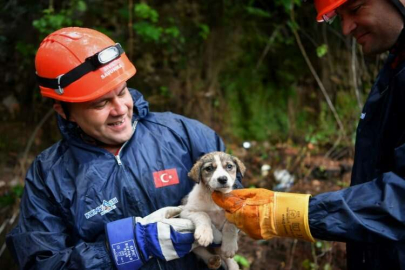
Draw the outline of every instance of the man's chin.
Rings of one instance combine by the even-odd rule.
[[[116,146],[120,146],[129,140],[132,136],[132,129],[130,134],[130,132],[126,133],[128,134],[122,134],[120,137],[119,135],[113,136],[108,139],[104,140],[104,143],[107,145]]]
[[[379,47],[375,46],[374,47],[368,46],[367,47],[368,43],[363,44],[365,45],[361,45],[363,55],[370,57],[378,55],[386,52],[391,49],[392,46],[383,46]]]

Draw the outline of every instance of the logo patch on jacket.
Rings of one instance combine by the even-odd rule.
[[[156,189],[157,188],[159,188],[167,186],[179,184],[179,180],[178,176],[177,171],[174,167],[173,169],[169,169],[161,171],[153,172],[153,176]]]
[[[115,196],[114,198],[108,201],[105,200],[104,199],[102,204],[94,209],[91,210],[86,213],[85,214],[86,219],[88,219],[100,213],[100,215],[104,215],[109,212],[110,212],[115,209],[116,209],[116,205],[118,202],[117,198]]]

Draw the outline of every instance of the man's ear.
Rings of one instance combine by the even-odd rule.
[[[56,101],[53,105],[53,108],[60,116],[66,120],[67,120],[66,117],[65,113],[60,102]]]
[[[55,101],[53,105],[53,109],[64,119],[68,121],[75,122],[76,122],[73,116],[72,118],[72,115],[69,115],[69,118],[68,120],[65,111],[66,110],[68,110],[68,108],[64,107],[60,101]],[[69,114],[69,112],[67,113]]]

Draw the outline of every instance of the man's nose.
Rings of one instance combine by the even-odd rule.
[[[352,34],[353,30],[356,29],[357,26],[354,20],[348,16],[341,16],[341,20],[342,32],[345,36]]]
[[[114,115],[121,115],[126,113],[127,111],[127,106],[125,105],[125,101],[121,99],[117,98],[113,100],[113,108],[111,114]]]

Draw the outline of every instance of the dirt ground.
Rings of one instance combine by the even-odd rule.
[[[348,148],[335,149],[325,158],[325,152],[313,145],[297,146],[292,146],[284,144],[275,144],[250,142],[250,148],[244,148],[240,144],[228,145],[228,151],[232,154],[239,157],[245,164],[247,169],[243,182],[244,187],[258,187],[272,189],[278,188],[282,191],[316,194],[323,192],[337,190],[348,186],[350,181],[350,173],[352,161],[352,150]],[[275,238],[267,241],[257,241],[249,238],[241,231],[237,259],[242,269],[264,270],[273,269],[321,269],[325,270],[340,269],[346,269],[346,255],[344,243],[320,241],[312,243],[290,239]],[[9,152],[7,162],[0,163],[0,264],[2,269],[17,269],[5,247],[5,235],[14,225],[18,218],[18,201],[19,189],[12,186],[21,181],[21,155]],[[295,178],[288,188],[280,188],[280,183],[274,173],[278,170],[284,170]],[[29,155],[25,160],[28,165],[33,160],[33,155]]]
[[[317,242],[318,244],[312,244],[307,242],[288,239],[275,238],[267,241],[255,241],[241,233],[239,244],[239,248],[238,254],[243,256],[250,263],[250,268],[241,266],[242,269],[266,270],[273,269],[346,269],[346,261],[345,244],[336,242]]]

